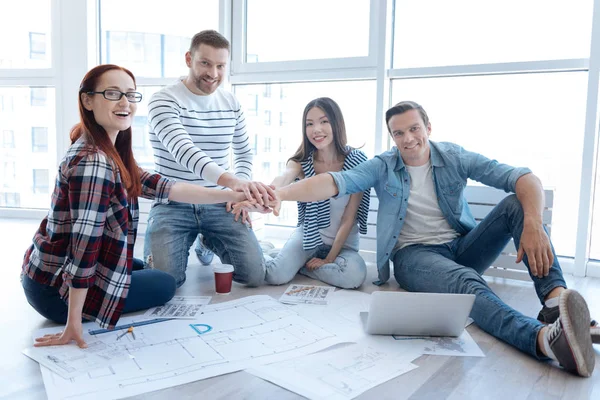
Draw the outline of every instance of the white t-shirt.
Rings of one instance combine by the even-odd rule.
[[[350,199],[350,195],[345,195],[340,197],[330,199],[330,224],[327,228],[319,230],[321,238],[324,244],[332,246],[339,229],[342,221],[343,214]],[[358,252],[359,248],[359,232],[358,221],[353,226],[351,231],[343,246],[343,247],[352,249]]]
[[[403,248],[409,245],[416,244],[441,244],[449,242],[456,238],[459,234],[449,225],[439,206],[435,189],[432,172],[432,166],[430,160],[428,163],[421,166],[406,166],[411,181],[410,186],[410,194],[408,200],[408,206],[404,224],[398,238],[398,242],[395,248]]]

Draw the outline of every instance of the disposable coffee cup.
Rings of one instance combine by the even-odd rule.
[[[228,264],[214,264],[213,268],[215,280],[215,289],[217,294],[229,294],[231,291],[233,274],[234,270],[233,266]]]

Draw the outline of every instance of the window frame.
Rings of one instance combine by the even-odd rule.
[[[233,0],[232,31],[233,42],[232,49],[232,63],[230,71],[232,79],[238,76],[243,79],[243,75],[272,72],[281,73],[287,71],[313,71],[318,73],[324,70],[345,70],[372,68],[377,67],[377,54],[379,49],[377,45],[377,32],[379,12],[382,2],[378,0],[370,0],[369,31],[369,47],[367,56],[339,58],[284,61],[249,63],[245,62],[246,45],[247,11],[247,0]]]

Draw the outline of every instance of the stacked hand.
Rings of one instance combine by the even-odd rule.
[[[265,214],[272,212],[272,208],[269,206],[276,200],[276,195],[273,187],[260,182],[247,181],[238,179],[230,188],[235,191],[243,192],[246,196],[246,200],[241,202],[235,203],[229,202],[226,206],[227,212],[232,212],[234,215],[234,220],[237,222],[241,214],[243,223],[247,223],[252,226],[251,220],[248,214],[250,212],[257,212]]]
[[[279,213],[281,205],[281,201],[276,198],[274,198],[264,205],[259,204],[254,200],[247,200],[233,204],[233,210],[234,214],[238,215],[242,212],[258,212],[264,214],[273,212],[274,216],[279,216]]]

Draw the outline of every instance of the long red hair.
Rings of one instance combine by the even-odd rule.
[[[94,67],[86,74],[81,83],[79,91],[79,106],[80,122],[74,126],[70,133],[71,144],[75,143],[82,135],[87,143],[105,153],[115,164],[120,173],[121,179],[125,187],[130,198],[137,197],[141,194],[141,188],[139,168],[134,158],[132,148],[132,131],[131,127],[119,132],[114,145],[103,127],[96,122],[93,112],[88,110],[84,107],[81,94],[96,90],[100,77],[106,72],[112,70],[121,70],[128,74],[133,80],[135,86],[135,78],[133,74],[125,68],[111,64],[105,64]]]

